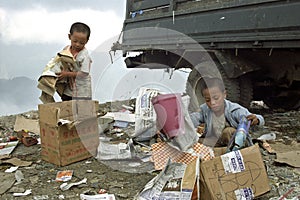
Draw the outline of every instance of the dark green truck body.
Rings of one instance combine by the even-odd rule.
[[[229,98],[247,106],[251,100],[263,100],[271,107],[281,107],[289,109],[296,109],[300,107],[299,101],[300,93],[300,1],[259,0],[127,0],[126,15],[124,22],[122,40],[113,46],[113,50],[122,50],[125,56],[129,52],[142,52],[139,56],[125,58],[127,67],[132,68],[137,67],[160,68],[168,67],[177,69],[182,68],[193,68],[187,84],[187,90],[193,90],[193,92],[187,91],[192,97],[200,98],[197,92],[197,82],[204,74],[205,69],[209,69],[211,65],[215,65],[222,77],[229,92]]]

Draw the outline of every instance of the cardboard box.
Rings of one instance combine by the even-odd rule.
[[[255,145],[241,150],[228,153],[217,157],[211,160],[201,162],[200,167],[200,199],[205,200],[209,199],[212,200],[221,200],[241,199],[245,200],[252,199],[269,191],[270,189],[269,182],[265,167],[261,155],[258,145]]]
[[[38,105],[41,143],[41,153],[42,159],[49,162],[60,166],[64,166],[96,155],[99,142],[99,136],[98,121],[96,111],[98,108],[98,101],[75,100],[70,101],[60,102],[55,103],[43,104]],[[61,123],[63,119],[65,123]]]

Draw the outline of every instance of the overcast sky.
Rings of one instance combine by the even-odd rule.
[[[183,91],[185,87],[185,82],[186,74],[181,75],[176,72],[171,80],[167,73],[147,70],[129,70],[125,67],[121,53],[113,57],[114,62],[112,64],[108,52],[112,44],[116,40],[121,32],[125,14],[125,0],[108,0],[110,1],[91,0],[0,0],[0,79],[10,79],[17,77],[24,76],[34,80],[37,80],[46,64],[57,52],[70,43],[68,35],[71,24],[77,21],[83,22],[89,25],[91,29],[91,38],[86,46],[90,53],[94,62],[92,64],[94,97],[101,102],[123,98],[130,98],[133,94],[133,90],[137,95],[138,88],[142,86],[161,87],[169,91]],[[0,109],[10,107],[3,104]]]
[[[0,0],[0,20],[1,42],[5,44],[14,44],[18,45],[35,44],[49,44],[56,43],[62,45],[68,43],[67,35],[71,24],[74,22],[79,21],[86,23],[91,27],[92,33],[91,39],[87,46],[88,48],[93,49],[103,41],[114,35],[119,33],[121,31],[124,12],[125,1],[119,0],[102,1],[96,0],[73,0],[69,1],[55,0],[27,0],[23,1],[15,0]]]

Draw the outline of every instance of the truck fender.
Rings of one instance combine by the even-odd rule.
[[[228,78],[236,78],[247,73],[260,69],[259,67],[249,61],[245,60],[245,59],[238,56],[239,55],[234,55],[230,52],[225,50],[226,51],[214,51],[214,55],[219,62],[221,66],[224,70]]]

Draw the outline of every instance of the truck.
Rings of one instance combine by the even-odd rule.
[[[126,0],[126,12],[122,32],[118,41],[112,45],[111,51],[121,50],[123,54],[127,68],[136,68],[140,67],[153,68],[168,68],[174,70],[185,68],[191,69],[186,84],[186,92],[191,98],[190,109],[195,111],[203,99],[199,90],[199,79],[208,76],[217,76],[222,78],[227,91],[227,98],[248,108],[253,100],[262,101],[269,107],[273,109],[281,108],[291,110],[300,108],[300,1],[296,0]]]

